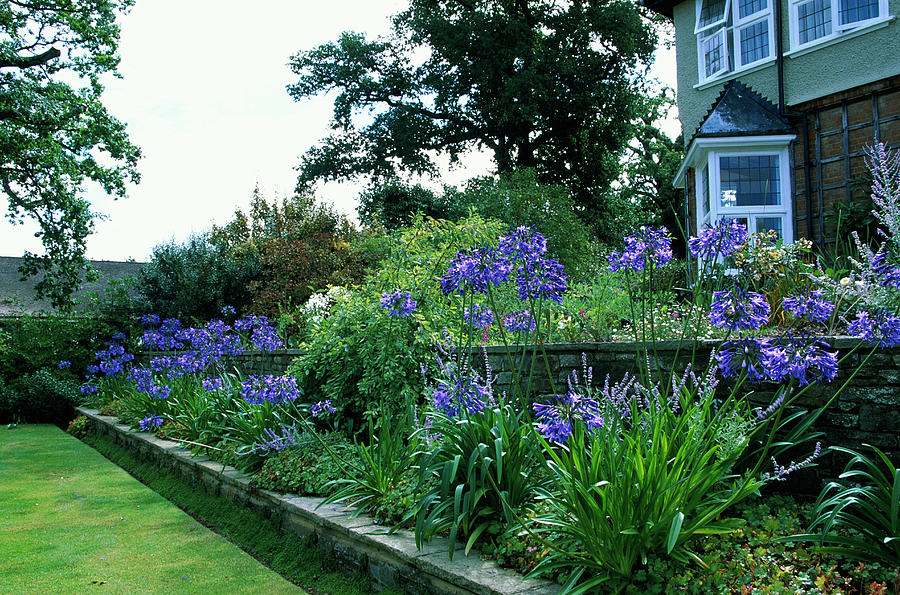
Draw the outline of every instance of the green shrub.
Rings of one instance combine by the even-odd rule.
[[[441,292],[439,281],[456,252],[470,246],[496,242],[504,226],[500,223],[475,216],[454,223],[414,217],[412,225],[397,233],[390,255],[368,279],[365,284],[337,303],[328,317],[311,333],[311,337],[304,345],[306,352],[291,364],[287,372],[298,378],[308,402],[331,399],[340,417],[349,420],[358,431],[366,415],[393,416],[406,413],[412,406],[421,402],[424,388],[420,366],[432,361],[434,342],[444,328],[459,328],[459,315]],[[409,318],[390,317],[380,305],[381,294],[397,290],[410,291],[418,306]]]
[[[329,443],[329,449],[323,449],[321,442],[311,437],[299,444],[267,457],[261,470],[255,474],[252,481],[257,486],[261,488],[284,493],[294,493],[302,495],[319,496],[327,495],[335,491],[336,487],[333,482],[344,477],[343,467],[346,463],[339,462],[334,456],[352,456],[352,452],[338,434],[319,437]]]
[[[261,267],[255,258],[236,258],[226,245],[213,241],[209,234],[194,235],[182,244],[172,242],[154,247],[151,261],[143,267],[136,282],[146,310],[163,318],[196,319],[207,320],[220,316],[223,306],[231,306],[241,312],[250,302],[251,297],[248,284],[259,277]]]
[[[63,426],[74,417],[74,407],[78,404],[79,387],[74,381],[57,378],[49,370],[40,370],[21,378],[14,386],[0,387],[0,423],[51,423]]]

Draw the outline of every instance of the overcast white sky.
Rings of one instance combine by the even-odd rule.
[[[210,0],[139,0],[122,22],[120,79],[109,79],[104,102],[112,114],[128,125],[130,137],[142,150],[140,185],[130,187],[128,199],[114,201],[95,188],[86,193],[95,210],[107,216],[88,240],[88,258],[108,260],[148,260],[154,245],[173,239],[180,241],[217,223],[225,223],[237,207],[245,208],[257,183],[269,199],[292,194],[300,155],[327,134],[332,105],[326,96],[297,103],[286,94],[285,87],[296,79],[286,66],[290,55],[334,39],[341,31],[354,30],[373,36],[389,31],[388,17],[406,7],[406,0],[331,0],[327,3],[290,0],[258,0],[252,3],[226,3]],[[25,249],[41,253],[33,223],[12,227],[4,218],[0,224],[0,256],[20,256]],[[319,198],[347,213],[353,213],[359,188],[352,184],[330,184],[316,191]],[[475,155],[464,168],[449,173],[441,182],[456,184],[489,170],[488,158]],[[675,87],[674,52],[666,51],[657,60],[656,76],[669,86]],[[0,199],[0,211],[7,208]]]

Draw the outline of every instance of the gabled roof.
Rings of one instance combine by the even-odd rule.
[[[736,80],[731,80],[727,84],[701,123],[693,137],[697,138],[774,135],[795,133],[793,127],[780,115],[777,107],[745,85]]]

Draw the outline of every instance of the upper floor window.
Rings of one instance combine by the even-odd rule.
[[[791,37],[793,49],[827,41],[887,19],[888,14],[888,0],[791,0]]]
[[[770,57],[774,47],[771,0],[696,0],[697,14],[695,32],[697,36],[700,79],[702,83],[756,64]],[[861,2],[873,0],[854,0]]]

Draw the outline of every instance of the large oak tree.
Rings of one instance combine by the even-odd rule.
[[[302,156],[298,184],[365,177],[378,181],[405,172],[432,174],[436,172],[435,155],[445,154],[455,161],[466,151],[480,149],[491,152],[499,174],[519,168],[534,168],[542,182],[565,185],[572,190],[580,215],[592,225],[605,212],[598,199],[618,175],[621,153],[631,137],[640,102],[642,67],[649,62],[657,39],[653,27],[632,0],[411,0],[409,8],[394,17],[390,35],[373,41],[360,34],[345,31],[336,41],[296,54],[289,64],[300,79],[287,90],[297,100],[325,93],[334,93],[333,133]]]
[[[114,196],[124,196],[127,180],[138,181],[136,166],[140,151],[129,141],[123,124],[110,115],[101,102],[103,74],[117,75],[119,30],[116,18],[131,7],[133,0],[10,0],[0,4],[0,186],[8,201],[7,217],[14,223],[31,216],[39,223],[44,255],[26,253],[22,272],[27,275],[43,274],[36,287],[40,297],[49,297],[55,306],[68,306],[86,268],[85,239],[91,233],[95,216],[81,192],[89,179]]]

